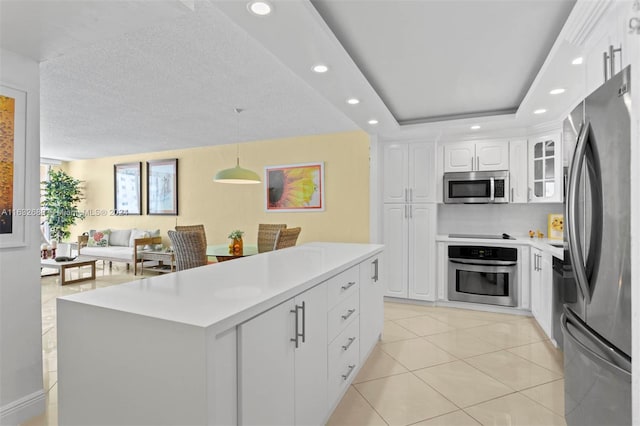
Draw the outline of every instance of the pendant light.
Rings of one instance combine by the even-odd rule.
[[[222,183],[241,184],[256,184],[261,183],[259,175],[253,171],[239,167],[239,144],[236,144],[237,150],[237,159],[236,166],[232,168],[222,170],[216,173],[215,177],[213,179],[214,182]],[[234,110],[237,114],[238,118],[238,140],[239,138],[239,115],[243,110],[239,108],[235,108]]]

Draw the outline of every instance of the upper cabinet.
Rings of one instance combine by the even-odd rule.
[[[627,12],[631,7],[629,2],[618,2],[602,19],[602,23],[598,25],[586,42],[587,52],[585,59],[586,92],[585,96],[591,93],[607,80],[630,64],[630,53],[631,43],[629,43],[629,17]]]
[[[436,159],[435,142],[414,142],[412,143],[404,143],[384,144],[383,149],[383,199],[385,203],[430,203],[436,201],[435,180],[435,163]]]
[[[561,133],[556,133],[549,135],[540,135],[529,138],[528,193],[528,200],[531,202],[563,202],[564,187],[562,168],[562,156]]]
[[[509,170],[509,146],[507,141],[468,141],[466,142],[460,142],[448,143],[444,145],[444,172],[486,171],[497,170]]]
[[[521,140],[510,141],[509,145],[510,185],[510,203],[528,203],[528,177],[527,173],[528,169],[528,147],[526,138]]]

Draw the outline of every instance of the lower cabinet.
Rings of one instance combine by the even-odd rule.
[[[311,425],[322,424],[343,395],[381,335],[384,320],[383,297],[382,252],[332,277],[320,284],[238,326],[238,423],[244,425]]]
[[[531,310],[534,317],[540,326],[550,339],[553,339],[552,328],[552,285],[553,275],[551,255],[539,249],[532,247],[530,252],[531,254],[530,260],[531,270],[530,280],[531,300]]]
[[[318,424],[323,421],[327,411],[327,284],[323,283],[238,326],[239,354],[239,423],[247,425],[273,425]]]
[[[360,278],[360,325],[359,329],[360,337],[360,359],[362,364],[371,350],[379,340],[382,332],[384,320],[383,293],[384,293],[384,271],[381,269],[384,263],[382,258],[383,254],[380,254],[361,263],[359,268]]]

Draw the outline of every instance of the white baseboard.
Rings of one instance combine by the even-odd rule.
[[[37,391],[4,405],[5,406],[0,407],[0,424],[4,426],[7,425],[17,425],[26,421],[33,417],[44,413],[46,406],[45,393],[43,389]]]

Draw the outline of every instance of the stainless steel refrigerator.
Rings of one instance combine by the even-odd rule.
[[[631,311],[630,230],[630,67],[627,67],[586,98],[564,122],[565,143],[575,137],[575,149],[570,166],[566,202],[566,221],[569,256],[577,286],[565,302],[562,318],[562,329],[564,341],[565,391],[565,418],[569,426],[602,425],[631,425]]]

